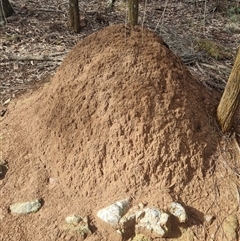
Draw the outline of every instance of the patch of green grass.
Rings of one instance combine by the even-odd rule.
[[[240,7],[234,6],[230,7],[227,11],[227,14],[229,18],[232,22],[236,23],[240,21]]]
[[[217,60],[230,59],[232,58],[232,56],[229,50],[220,44],[212,40],[207,39],[203,38],[202,39],[198,39],[196,42],[196,47],[198,51],[203,51],[207,53],[207,55]]]

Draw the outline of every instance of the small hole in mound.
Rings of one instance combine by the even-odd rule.
[[[201,132],[202,128],[200,123],[197,123],[196,126],[196,132]]]

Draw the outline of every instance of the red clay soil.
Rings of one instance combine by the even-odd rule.
[[[164,209],[173,201],[181,202],[187,209],[189,220],[185,228],[191,228],[194,232],[196,240],[210,240],[210,236],[214,234],[216,240],[222,240],[219,226],[222,219],[232,210],[237,212],[235,196],[230,195],[231,187],[217,186],[222,180],[226,180],[225,172],[216,171],[216,164],[220,157],[219,147],[223,141],[215,122],[215,111],[219,98],[218,94],[198,84],[178,58],[174,55],[156,34],[139,26],[131,30],[122,25],[108,27],[81,40],[66,57],[52,81],[33,93],[27,94],[11,104],[8,112],[1,122],[2,130],[3,159],[7,161],[8,170],[1,180],[1,234],[4,241],[31,240],[82,240],[79,234],[66,232],[62,227],[68,214],[78,214],[82,216],[88,216],[93,233],[85,240],[121,240],[120,236],[111,228],[107,229],[96,216],[96,212],[101,208],[117,200],[129,197],[133,197],[133,204],[143,203]],[[37,213],[19,216],[8,213],[9,204],[30,200],[42,197],[43,206]],[[205,227],[204,214],[211,214],[216,218],[211,227]],[[170,238],[180,237],[183,232],[174,227]],[[216,186],[221,194],[217,195]],[[225,201],[220,200],[224,194]]]

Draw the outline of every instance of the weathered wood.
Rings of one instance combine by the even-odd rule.
[[[222,132],[226,132],[230,131],[232,124],[233,118],[237,108],[239,107],[240,91],[240,50],[239,48],[235,62],[230,75],[226,86],[224,92],[217,109],[217,119],[221,128]]]
[[[44,61],[61,62],[66,54],[65,52],[57,54],[59,53],[57,53],[52,55],[16,55],[12,54],[8,56],[8,59],[12,60],[23,61]]]
[[[75,31],[73,32],[79,33],[80,31],[80,22],[79,9],[78,0],[69,0],[69,17],[70,27]]]
[[[129,1],[128,5],[129,3],[128,21],[128,24],[133,26],[138,24],[138,18],[139,4],[138,0],[127,0]]]

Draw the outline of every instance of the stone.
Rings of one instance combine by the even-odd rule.
[[[157,208],[151,208],[147,207],[149,208],[144,208],[144,216],[141,218],[139,220],[136,226],[137,229],[141,228],[145,228],[153,232],[161,237],[164,237],[166,233],[167,233],[169,229],[168,224],[169,215],[161,210]]]
[[[177,217],[180,223],[185,223],[187,219],[187,216],[186,211],[183,206],[179,203],[175,202],[172,202],[169,209],[169,212],[176,217]]]
[[[3,104],[4,105],[6,105],[10,103],[11,99],[10,97],[9,99],[5,100]]]
[[[116,202],[109,206],[102,209],[97,212],[97,216],[103,221],[113,226],[117,226],[118,225],[121,218],[127,213],[130,208],[130,204],[129,199],[125,199]]]
[[[81,220],[82,222],[82,218],[78,216],[74,215],[71,215],[67,216],[65,220],[66,220],[67,223],[73,225],[77,225]]]
[[[65,220],[67,223],[67,225],[64,225],[64,230],[71,233],[75,233],[79,234],[84,238],[85,238],[92,234],[92,230],[91,232],[89,225],[88,218],[87,216],[82,218],[82,217],[74,215],[68,215]]]
[[[55,178],[51,177],[49,179],[49,184],[53,185],[57,183],[57,180]]]
[[[204,216],[204,219],[205,223],[210,224],[212,223],[215,218],[213,215],[207,214]]]
[[[10,205],[10,209],[11,213],[20,214],[27,214],[36,212],[41,208],[42,204],[41,205],[41,200],[37,199],[35,200],[25,202],[21,202]]]
[[[182,205],[176,202],[172,202],[169,209],[169,213],[165,212],[159,208],[153,207],[146,207],[142,204],[137,205],[130,208],[130,202],[126,199],[117,202],[109,206],[98,211],[97,215],[105,222],[113,226],[122,237],[127,236],[130,234],[146,234],[151,236],[155,238],[168,237],[171,233],[171,219],[169,218],[171,215],[176,216],[180,223],[185,223],[187,220],[187,216],[186,211]],[[193,240],[194,236],[190,229],[187,233],[183,232],[185,237],[188,237],[188,240]],[[209,217],[211,220],[215,217],[206,216],[207,220]]]
[[[134,234],[136,229],[139,233],[143,231],[143,232],[146,231],[151,233],[153,232],[155,236],[159,237],[163,237],[167,233],[169,229],[168,225],[168,221],[169,215],[166,213],[157,208],[150,208],[148,207],[144,208],[140,208],[140,206],[133,206],[126,214],[120,219],[118,228],[118,232],[122,234],[123,235],[127,233],[130,233],[130,229]]]

